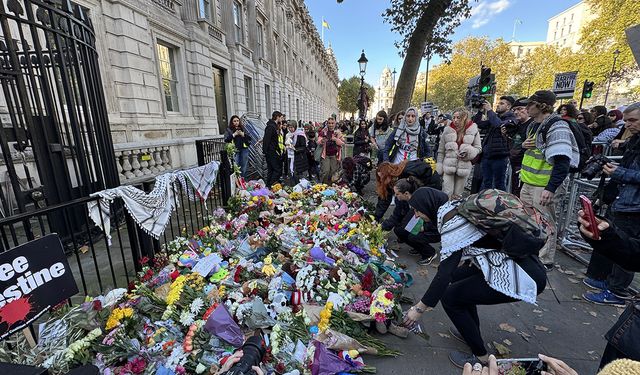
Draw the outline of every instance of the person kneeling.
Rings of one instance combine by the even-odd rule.
[[[449,358],[454,365],[461,368],[467,363],[487,363],[488,353],[480,331],[480,321],[477,309],[477,305],[493,305],[521,301],[536,304],[536,297],[546,288],[546,270],[536,255],[529,255],[514,260],[499,250],[504,247],[497,239],[476,227],[456,211],[461,201],[444,202],[438,198],[440,192],[426,188],[420,188],[411,197],[409,204],[423,220],[436,222],[441,236],[441,259],[437,273],[420,302],[410,308],[405,317],[404,326],[412,326],[424,312],[432,310],[440,300],[446,313],[456,328],[449,331],[454,337],[466,343],[471,349],[471,354],[457,351],[451,352]]]
[[[412,233],[407,230],[407,225],[414,217],[414,212],[410,207],[408,202],[411,198],[413,193],[420,188],[420,182],[413,176],[401,179],[396,182],[393,189],[396,200],[396,203],[392,214],[385,220],[381,224],[383,230],[388,231],[393,230],[397,237],[399,243],[405,243],[411,247],[409,254],[414,255],[420,255],[421,259],[417,263],[420,265],[429,265],[435,257],[436,249],[430,244],[440,242],[440,236],[435,225],[431,222],[425,221],[418,233]],[[448,198],[444,193],[437,191],[434,197],[440,201],[446,202]]]

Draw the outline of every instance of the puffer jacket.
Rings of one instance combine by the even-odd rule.
[[[456,175],[460,177],[468,177],[473,167],[471,162],[482,150],[480,134],[476,123],[472,123],[466,128],[461,145],[457,144],[457,133],[453,124],[444,129],[438,151],[437,164],[437,172],[440,174]],[[458,159],[459,152],[466,152],[465,159]]]

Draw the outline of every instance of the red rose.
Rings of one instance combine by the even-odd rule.
[[[386,299],[392,300],[394,296],[393,295],[392,293],[387,291],[384,295]]]
[[[98,311],[102,310],[102,304],[100,300],[94,300],[92,304],[92,306],[93,310]]]
[[[170,277],[172,281],[176,279],[180,274],[181,273],[177,270],[174,270],[174,271],[170,273]]]

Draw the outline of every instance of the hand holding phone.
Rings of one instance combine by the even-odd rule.
[[[582,208],[586,217],[585,218],[589,224],[589,230],[593,235],[592,239],[596,240],[600,240],[600,233],[595,215],[593,208],[592,203],[589,198],[583,195],[579,196],[582,206]]]
[[[547,372],[547,364],[539,358],[524,358],[520,359],[497,359],[497,374],[507,374],[540,375],[543,371]]]

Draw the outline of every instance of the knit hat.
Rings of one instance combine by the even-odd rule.
[[[603,368],[597,375],[640,375],[640,362],[627,359],[619,359],[610,363]]]

